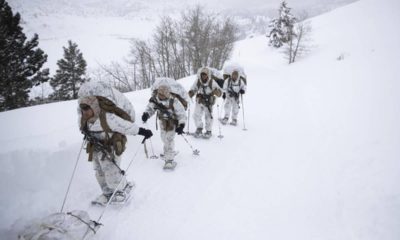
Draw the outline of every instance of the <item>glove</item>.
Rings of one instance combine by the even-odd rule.
[[[240,89],[239,93],[242,94],[244,94],[246,92],[242,89]]]
[[[183,134],[183,130],[185,126],[185,124],[181,124],[175,129],[177,130],[175,130],[178,135],[179,135]]]
[[[191,99],[194,95],[194,91],[190,90],[188,93],[188,94]]]
[[[226,93],[224,92],[222,96],[222,97],[225,101],[226,97]]]
[[[151,130],[142,128],[139,128],[139,130],[138,134],[144,136],[144,138],[145,140],[150,138],[150,136],[151,138],[153,134]]]
[[[142,116],[142,121],[145,122],[149,119],[149,114],[146,112],[144,112]]]
[[[214,95],[218,97],[222,96],[221,95],[221,91],[219,89],[215,89],[212,91],[212,95]]]

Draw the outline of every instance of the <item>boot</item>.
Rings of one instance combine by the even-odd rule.
[[[236,126],[237,124],[237,120],[236,119],[232,119],[232,122],[231,120],[230,125]]]
[[[172,170],[176,167],[177,163],[175,161],[171,160],[167,160],[165,163],[164,167],[162,168],[165,170]]]
[[[209,138],[212,136],[212,132],[210,131],[206,131],[205,135],[204,133],[204,138],[208,139]]]
[[[196,132],[194,133],[194,137],[198,138],[201,137],[202,133],[202,128],[197,128]]]
[[[228,121],[228,117],[224,117],[221,121],[222,124],[225,125],[226,125]]]
[[[105,205],[107,204],[111,196],[111,194],[102,194],[100,195],[96,198],[96,199],[92,201],[92,204]]]
[[[111,204],[118,204],[125,203],[126,200],[128,195],[127,194],[127,193],[121,190],[118,190],[114,195],[111,201]]]

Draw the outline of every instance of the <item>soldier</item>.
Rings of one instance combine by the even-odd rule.
[[[167,85],[160,85],[157,90],[156,95],[151,97],[145,111],[142,116],[143,123],[145,122],[156,112],[160,122],[160,126],[161,138],[164,144],[164,156],[165,162],[164,169],[174,169],[177,164],[174,160],[175,154],[174,143],[175,133],[179,134],[177,135],[183,134],[183,130],[187,119],[186,114],[184,107],[178,98],[174,97],[171,93],[171,88]]]
[[[216,98],[221,96],[222,92],[220,88],[216,82],[212,80],[212,74],[209,68],[205,67],[199,69],[197,76],[198,77],[196,81],[193,85],[188,93],[190,98],[196,94],[196,103],[194,115],[194,119],[196,127],[195,137],[202,137],[208,139],[212,136],[212,132],[213,116],[212,117],[213,108]],[[203,136],[203,123],[202,118],[204,114],[205,120],[205,129],[206,131]]]
[[[222,97],[225,101],[224,109],[225,111],[225,115],[223,119],[221,120],[222,124],[226,125],[229,119],[229,115],[232,113],[232,120],[229,124],[236,126],[237,124],[237,118],[239,110],[239,106],[240,102],[239,96],[240,94],[244,94],[246,90],[246,85],[244,81],[243,82],[239,72],[240,71],[234,70],[227,80],[226,78],[224,85],[223,90],[224,91]]]
[[[134,114],[133,107],[127,99],[114,99],[112,102],[107,94],[113,91],[114,98],[125,98],[125,96],[116,90],[110,88],[103,84],[89,84],[81,86],[79,93],[78,106],[78,112],[81,132],[85,135],[85,138],[88,142],[86,149],[89,155],[89,161],[93,162],[96,178],[102,190],[102,194],[91,203],[105,205],[109,200],[115,190],[116,192],[111,202],[125,202],[130,191],[133,185],[127,181],[120,167],[121,156],[124,151],[127,140],[126,135],[142,135],[147,139],[152,136],[151,130],[140,128],[134,123]],[[119,107],[113,102],[124,102],[125,110]],[[90,95],[91,87],[95,87],[96,91],[96,95]]]

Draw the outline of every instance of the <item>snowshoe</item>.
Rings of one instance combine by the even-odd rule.
[[[197,129],[193,136],[196,138],[200,138],[202,135],[202,128],[197,128]]]
[[[238,120],[234,119],[230,122],[230,125],[235,126],[237,126],[237,121]]]
[[[224,125],[226,125],[228,121],[228,118],[224,117],[226,118],[220,119],[220,122]]]
[[[131,195],[130,193],[135,186],[135,184],[131,182],[127,182],[123,190],[119,190],[114,194],[113,198],[110,202],[110,204],[115,205],[122,205],[124,204],[130,199]],[[90,203],[94,205],[98,205],[103,206],[107,205],[108,201],[109,201],[112,194],[102,194]]]
[[[167,160],[169,161],[166,161],[164,166],[163,169],[166,170],[170,170],[170,171],[174,170],[177,164],[178,163],[172,160]]]
[[[112,205],[122,205],[126,204],[129,200],[131,196],[130,192],[121,191],[117,191],[113,197],[110,203]]]
[[[206,131],[206,132],[203,136],[204,139],[208,139],[211,138],[212,134],[211,131]]]

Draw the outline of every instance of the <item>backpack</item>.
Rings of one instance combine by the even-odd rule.
[[[242,80],[246,86],[247,84],[247,77],[242,66],[236,63],[230,63],[226,65],[225,65],[223,69],[223,78],[224,80],[228,79],[231,75],[234,70],[238,71],[240,76],[240,80]]]
[[[151,89],[152,91],[152,97],[155,97],[157,94],[158,87],[162,85],[168,85],[170,88],[170,93],[174,98],[178,99],[183,106],[185,110],[187,110],[190,99],[188,95],[188,94],[183,86],[175,80],[171,78],[156,78],[156,79]]]
[[[123,134],[117,132],[113,132],[109,126],[106,119],[106,113],[111,113],[116,115],[127,121],[134,122],[135,116],[134,108],[130,102],[122,93],[106,84],[102,82],[88,82],[82,85],[78,93],[78,97],[96,96],[101,110],[99,115],[100,125],[106,133],[106,139],[100,143],[105,149],[106,151],[111,152],[113,148],[115,155],[119,156],[126,150],[127,137]],[[89,155],[89,161],[91,161],[95,147],[94,143],[89,141],[86,150]],[[85,124],[81,121],[81,127]]]
[[[135,112],[134,108],[132,104],[126,96],[108,84],[103,82],[96,82],[90,81],[92,82],[85,82],[80,88],[78,92],[78,97],[81,98],[89,96],[100,96],[108,99],[121,109],[123,109],[131,117],[131,121],[135,123]]]
[[[211,75],[211,79],[215,81],[222,90],[223,87],[225,78],[221,75],[220,71],[214,68],[207,67],[210,69]]]

